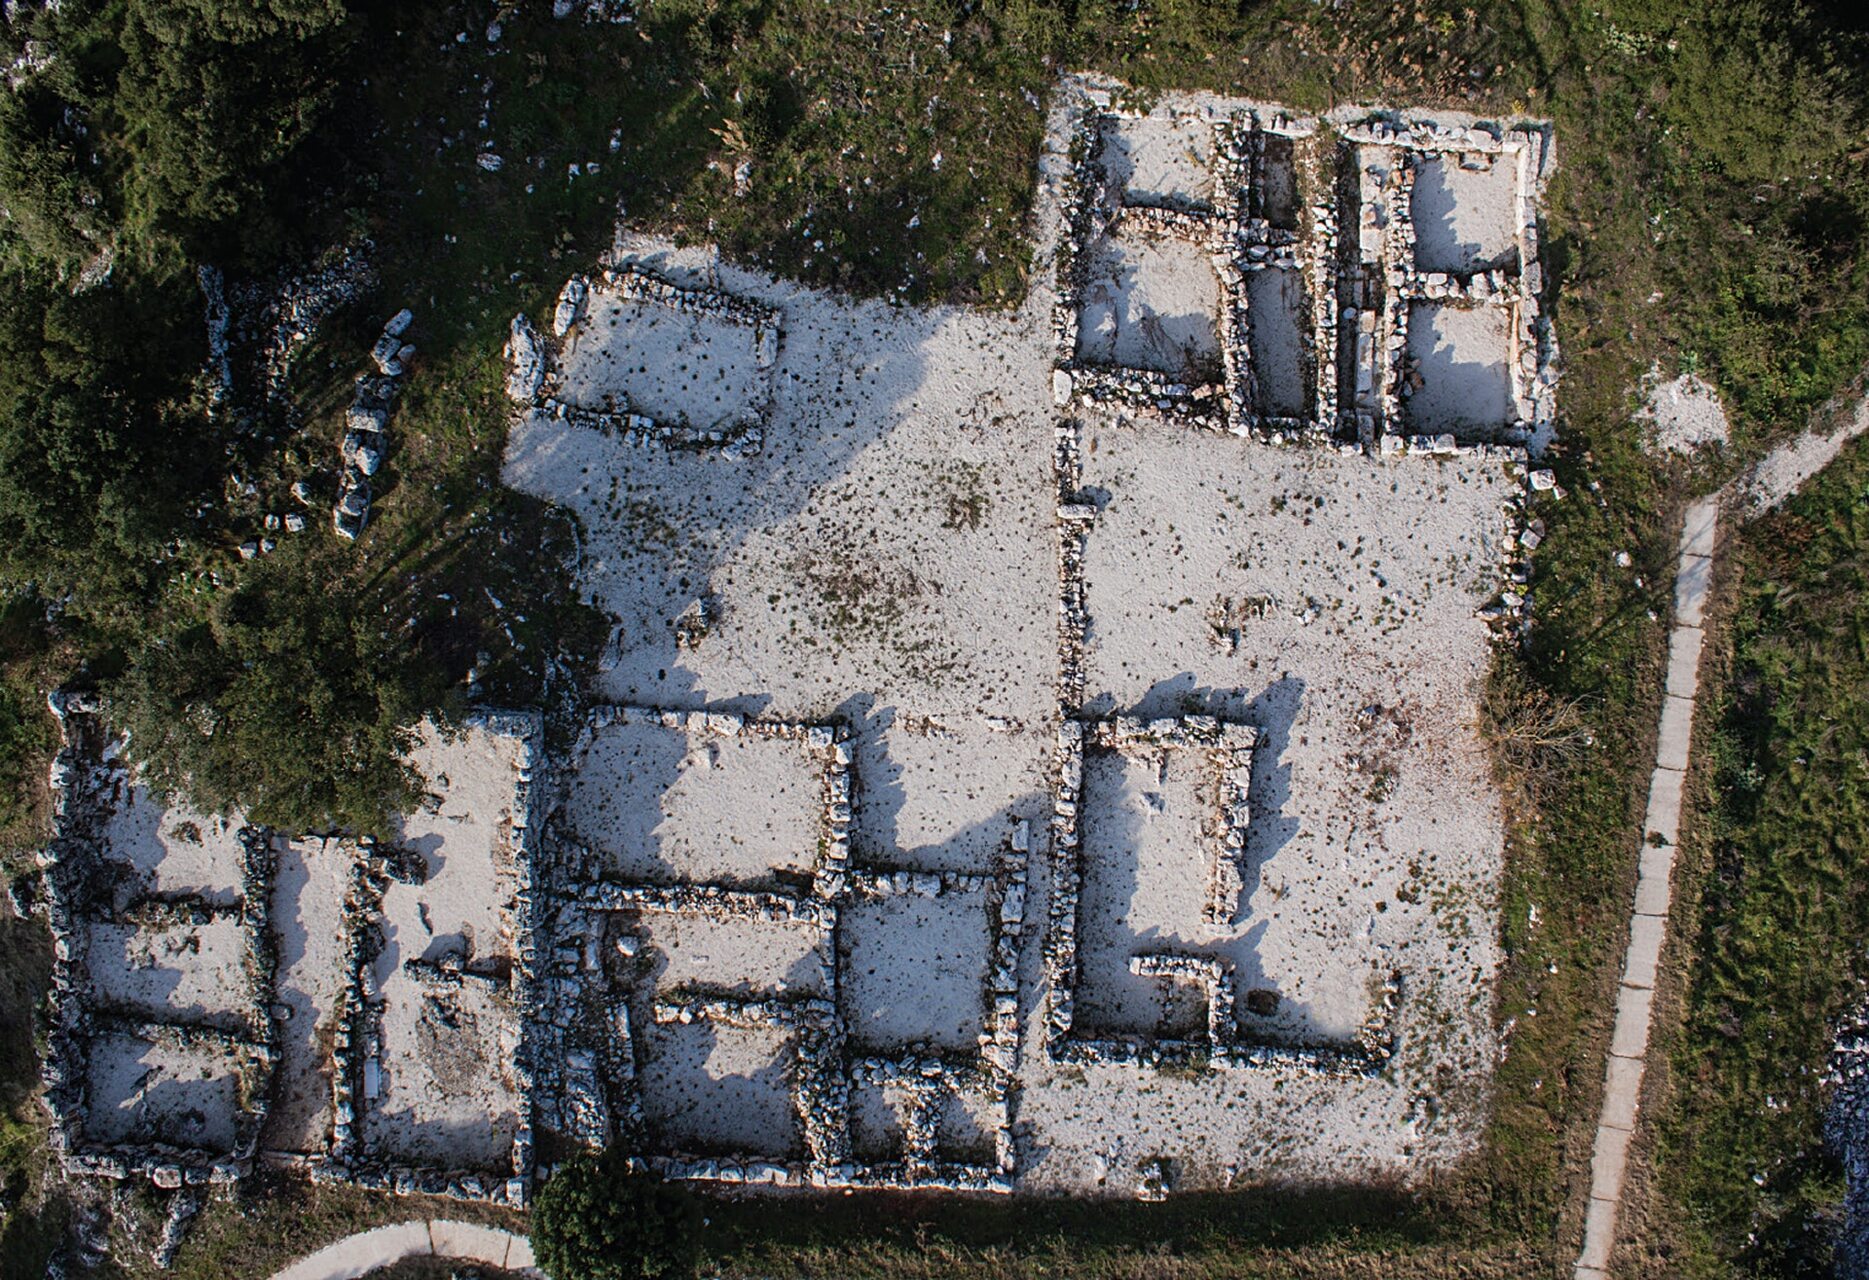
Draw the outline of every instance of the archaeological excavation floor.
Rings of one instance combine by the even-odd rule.
[[[364,1185],[519,1199],[536,1168],[578,1145],[619,1144],[670,1175],[731,1184],[1157,1196],[1265,1179],[1425,1178],[1471,1152],[1486,1117],[1503,821],[1475,724],[1495,630],[1510,625],[1527,453],[1550,435],[1552,348],[1540,310],[1536,207],[1551,155],[1541,126],[1342,113],[1318,120],[1247,102],[1170,95],[1140,114],[1119,109],[1110,85],[1063,82],[1040,161],[1032,293],[1014,312],[918,309],[828,295],[733,266],[711,251],[622,234],[602,269],[572,282],[551,316],[515,318],[506,484],[569,508],[582,524],[581,588],[615,619],[597,674],[546,747],[539,717],[496,713],[418,749],[432,802],[379,841],[298,840],[118,805],[88,840],[209,903],[189,965],[165,982],[168,921],[123,922],[154,889],[85,910],[87,989],[67,1003],[129,1012],[80,1054],[94,1080],[72,1147],[141,1170],[269,1157]],[[204,1051],[255,1057],[237,1100],[127,1083],[137,1053],[158,1086]],[[235,964],[261,994],[226,1013],[197,998],[193,964]],[[219,1037],[154,1033],[157,1016]]]

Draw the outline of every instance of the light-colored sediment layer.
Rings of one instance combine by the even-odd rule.
[[[1458,152],[1428,156],[1419,167],[1414,188],[1412,211],[1416,236],[1416,263],[1420,270],[1461,274],[1516,263],[1520,213],[1517,166],[1509,160],[1494,162],[1491,157],[1474,154],[1464,164]]]
[[[743,1153],[774,1159],[790,1159],[800,1156],[802,1139],[789,1079],[793,1057],[792,1033],[768,1028],[745,1028],[698,1022],[655,1026],[646,1033],[647,1052],[640,1069],[645,1116],[666,1149],[692,1154]]]
[[[801,740],[751,734],[726,736],[708,731],[695,734],[638,717],[596,729],[574,775],[567,780],[563,814],[569,830],[601,856],[610,875],[638,882],[748,883],[765,881],[782,872],[808,874],[818,850],[823,769]]]
[[[990,870],[995,854],[1006,845],[1015,818],[1037,825],[1049,810],[1048,742],[1034,730],[975,718],[948,725],[892,716],[888,723],[857,736],[854,776],[858,785],[852,836],[857,856],[872,864],[932,871],[982,873]]]
[[[569,339],[561,397],[577,407],[601,411],[624,407],[660,420],[682,421],[703,430],[735,425],[763,401],[763,374],[756,361],[756,339],[752,327],[714,318],[684,314],[662,304],[599,294],[592,299],[590,313]]]
[[[1134,203],[1166,205],[1211,205],[1214,193],[1213,163],[1214,151],[1211,123],[1199,114],[1108,120],[1101,129],[1099,159],[1112,185],[1126,190]]]
[[[937,896],[899,895],[855,901],[840,912],[841,943],[840,990],[847,1033],[859,1048],[887,1052],[920,1043],[946,1050],[972,1052],[983,1029],[982,1000],[992,947],[985,891]]]
[[[1084,1032],[1186,1037],[1201,1024],[1205,1014],[1190,1006],[1186,991],[1169,992],[1161,982],[1130,973],[1131,956],[1210,943],[1218,934],[1202,922],[1213,865],[1213,847],[1204,837],[1217,803],[1215,779],[1203,753],[1164,748],[1131,752],[1095,751],[1085,755],[1081,822],[1083,886],[1079,916],[1079,1026]]]
[[[165,1143],[185,1148],[224,1152],[234,1145],[239,1071],[237,1051],[213,1046],[183,1046],[114,1033],[92,1041],[88,1081],[93,1102],[87,1136],[100,1143]]]
[[[104,831],[110,857],[136,870],[147,893],[165,895],[198,895],[210,901],[230,903],[237,899],[245,856],[238,837],[242,822],[236,817],[202,815],[179,801],[166,805],[145,787],[133,785],[119,773],[115,808]]]
[[[332,1042],[349,960],[343,912],[357,849],[345,840],[310,838],[277,841],[273,921],[278,950],[275,1001],[291,1013],[281,1027],[280,1056],[275,1065],[274,1096],[262,1144],[267,1150],[306,1153],[321,1152],[329,1138],[332,1119],[332,1073],[336,1068]]]
[[[1501,427],[1512,420],[1514,412],[1508,363],[1511,351],[1511,312],[1503,308],[1461,308],[1419,303],[1409,309],[1407,354],[1416,362],[1421,384],[1405,397],[1409,423],[1415,431],[1425,434]]]
[[[1219,284],[1208,252],[1198,244],[1119,227],[1090,250],[1090,261],[1080,297],[1078,358],[1089,363],[1152,370],[1191,382],[1207,382],[1218,370],[1220,357],[1217,330]]]
[[[637,985],[644,993],[668,994],[695,987],[734,992],[748,996],[825,995],[818,949],[823,933],[814,925],[745,919],[714,919],[668,912],[640,912],[626,918],[629,930],[642,940],[643,974]]]
[[[221,916],[200,924],[171,924],[155,927],[93,921],[87,928],[87,960],[96,1000],[137,1017],[155,1021],[224,1025],[231,1031],[243,1027],[247,1003],[243,996],[250,986],[245,935],[236,917]]]
[[[392,881],[382,895],[382,948],[375,961],[382,1041],[380,1084],[374,1097],[366,1074],[362,1109],[364,1152],[384,1158],[416,1159],[443,1167],[498,1168],[506,1164],[523,1114],[515,1063],[521,1028],[515,995],[508,984],[516,954],[514,819],[523,745],[477,724],[451,739],[428,727],[411,760],[429,782],[430,798],[403,822],[399,843],[426,863],[427,876],[419,885]],[[407,962],[454,962],[487,980],[448,984],[408,968]]]

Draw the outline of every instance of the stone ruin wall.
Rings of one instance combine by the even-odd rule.
[[[543,336],[523,313],[512,319],[506,351],[509,369],[506,392],[515,403],[555,419],[597,431],[633,446],[653,446],[678,450],[720,449],[729,458],[759,453],[772,397],[772,375],[778,359],[783,319],[780,310],[718,290],[680,286],[640,266],[624,263],[602,270],[594,281],[581,275],[568,279],[554,307],[550,338]],[[585,318],[594,302],[613,299],[666,308],[677,314],[725,323],[748,331],[760,377],[753,404],[738,424],[728,429],[701,429],[679,419],[658,418],[633,408],[624,394],[621,402],[602,410],[570,404],[558,394],[561,348]]]
[[[589,718],[585,738],[614,723],[648,723],[694,735],[753,735],[794,742],[817,762],[821,779],[818,849],[806,893],[755,891],[712,883],[641,884],[605,877],[600,857],[560,828],[553,831],[555,959],[541,984],[543,996],[528,1032],[540,1061],[563,1062],[563,1075],[534,1094],[543,1118],[563,1134],[592,1149],[617,1141],[665,1176],[730,1184],[1010,1192],[1015,1161],[1010,1126],[1010,1098],[1019,1049],[1017,985],[1029,832],[1016,823],[992,875],[877,870],[852,866],[849,844],[852,754],[842,728],[754,719],[728,714],[600,706]],[[754,919],[815,929],[821,994],[774,998],[695,993],[651,1001],[655,1023],[706,1023],[790,1033],[795,1053],[792,1094],[806,1155],[800,1162],[748,1156],[692,1156],[650,1149],[635,1065],[641,1040],[628,1006],[630,990],[605,987],[600,1011],[590,1009],[593,958],[608,913],[648,910],[710,920]],[[895,1054],[852,1054],[840,1007],[837,932],[840,908],[857,899],[985,892],[992,925],[992,954],[981,992],[984,1033],[978,1053],[960,1056],[910,1044]],[[853,1157],[849,1094],[853,1084],[900,1083],[917,1096],[900,1161],[866,1165]],[[991,1167],[941,1161],[936,1110],[947,1096],[971,1090],[986,1092],[997,1118]]]
[[[1069,214],[1058,255],[1053,337],[1058,355],[1053,394],[1059,407],[1118,408],[1166,414],[1193,427],[1288,444],[1337,442],[1390,456],[1414,452],[1526,460],[1522,443],[1548,431],[1555,415],[1556,337],[1540,305],[1543,286],[1537,198],[1552,164],[1550,132],[1542,126],[1453,125],[1374,112],[1349,113],[1339,122],[1294,116],[1277,107],[1241,106],[1213,120],[1212,208],[1134,202],[1112,184],[1099,158],[1104,125],[1152,115],[1120,104],[1116,89],[1083,80],[1062,201]],[[1219,385],[1192,386],[1154,370],[1097,364],[1078,357],[1079,307],[1090,248],[1116,224],[1199,245],[1213,262],[1222,298],[1216,325],[1225,376]],[[1408,432],[1401,394],[1407,376],[1406,333],[1410,304],[1429,301],[1508,310],[1518,355],[1507,363],[1517,415],[1493,440],[1461,439],[1452,431],[1426,435]],[[1417,269],[1412,193],[1415,171],[1426,158],[1465,155],[1515,165],[1518,266],[1454,274]],[[1269,268],[1297,271],[1305,281],[1310,323],[1303,329],[1305,418],[1266,416],[1257,412],[1246,277]],[[1299,203],[1297,229],[1274,227],[1260,199],[1267,144],[1273,138],[1327,149],[1325,159],[1311,163],[1294,156],[1294,178],[1319,187]],[[1365,198],[1356,153],[1364,145],[1396,149],[1399,160],[1378,207]],[[1356,383],[1359,367],[1384,370],[1380,385]],[[1342,229],[1344,207],[1362,211],[1363,226]]]
[[[267,1113],[271,1072],[279,1041],[273,1006],[274,953],[269,918],[273,860],[270,831],[244,827],[238,836],[244,855],[237,900],[232,906],[193,894],[142,894],[121,912],[103,895],[112,883],[107,833],[112,794],[127,783],[127,768],[107,751],[111,736],[99,719],[97,702],[85,695],[59,693],[49,699],[63,740],[49,773],[54,807],[52,839],[39,855],[54,959],[49,996],[50,1044],[42,1065],[43,1098],[53,1117],[52,1144],[69,1171],[116,1180],[145,1176],[160,1188],[229,1184],[250,1171]],[[239,1057],[234,1142],[225,1149],[184,1148],[161,1142],[113,1143],[93,1139],[89,1071],[93,1042],[111,1033],[174,1047],[216,1049]],[[89,926],[95,923],[200,924],[232,915],[240,922],[246,989],[227,993],[239,1030],[192,1021],[131,1015],[98,993],[88,962]]]

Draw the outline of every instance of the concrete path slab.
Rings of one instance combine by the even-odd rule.
[[[1679,843],[1679,818],[1683,801],[1682,791],[1684,783],[1684,773],[1670,769],[1658,769],[1652,774],[1648,806],[1644,822],[1645,831],[1644,842],[1658,834],[1669,847]]]
[[[1623,984],[1618,990],[1616,1022],[1611,1044],[1611,1055],[1639,1059],[1644,1057],[1648,1042],[1649,1022],[1652,1009],[1653,987],[1637,987]]]
[[[1656,757],[1638,856],[1639,873],[1605,1079],[1604,1096],[1593,1149],[1590,1190],[1582,1244],[1574,1271],[1575,1280],[1608,1280],[1630,1147],[1638,1118],[1640,1089],[1645,1075],[1654,992],[1672,899],[1672,871],[1680,827],[1685,770],[1688,766],[1703,634],[1700,628],[1711,577],[1711,558],[1717,545],[1719,508],[1717,496],[1695,502],[1684,519],[1675,584],[1676,619],[1670,638],[1667,686],[1663,696]]]
[[[1697,626],[1677,625],[1670,638],[1668,664],[1665,688],[1669,696],[1691,700],[1696,694],[1699,661],[1704,642],[1704,632]]]
[[[1625,1180],[1628,1149],[1633,1135],[1630,1130],[1599,1126],[1593,1150],[1591,1195],[1593,1202],[1619,1202]]]
[[[1646,1066],[1642,1060],[1610,1056],[1606,1073],[1605,1101],[1600,1122],[1603,1127],[1633,1131],[1637,1114],[1640,1088]]]
[[[1681,556],[1710,558],[1715,554],[1720,500],[1716,494],[1700,499],[1690,505],[1685,516],[1680,551]],[[1677,589],[1681,585],[1677,569]]]
[[[1637,915],[1664,917],[1668,914],[1671,904],[1672,846],[1645,845],[1641,855],[1634,910]]]
[[[429,1223],[434,1254],[438,1257],[469,1259],[497,1267],[505,1267],[515,1237],[513,1233],[480,1225],[450,1220],[434,1220]]]
[[[1675,616],[1678,623],[1698,628],[1703,625],[1705,600],[1711,578],[1712,558],[1704,556],[1684,556],[1675,586]]]
[[[371,1270],[411,1257],[433,1255],[428,1222],[414,1221],[376,1228],[344,1238],[277,1273],[273,1280],[354,1280]]]
[[[1632,920],[1630,946],[1626,958],[1622,985],[1652,989],[1658,974],[1659,956],[1665,938],[1666,922],[1664,917],[1653,915],[1639,915]]]
[[[275,1273],[270,1280],[356,1280],[371,1271],[413,1257],[455,1258],[513,1271],[523,1276],[538,1277],[535,1260],[527,1238],[515,1233],[461,1221],[440,1219],[411,1221],[376,1228],[344,1238]]]
[[[1664,696],[1660,724],[1656,762],[1658,767],[1684,773],[1688,762],[1691,739],[1691,721],[1694,703],[1689,699],[1670,694]]]

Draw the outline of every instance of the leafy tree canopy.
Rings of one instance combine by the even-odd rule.
[[[198,805],[212,809],[242,808],[256,821],[291,830],[347,828],[379,831],[387,815],[410,808],[420,781],[402,761],[424,714],[459,715],[459,694],[447,686],[422,644],[393,618],[393,609],[317,558],[280,555],[250,566],[233,589],[216,596],[203,618],[181,621],[151,640],[111,689],[111,717],[130,733],[133,755],[146,763],[158,788],[189,794]]]
[[[533,1212],[531,1240],[541,1266],[552,1280],[673,1280],[694,1275],[700,1259],[701,1212],[692,1195],[650,1173],[631,1170],[626,1156],[613,1148],[598,1156],[581,1153],[562,1165],[539,1192]]]

